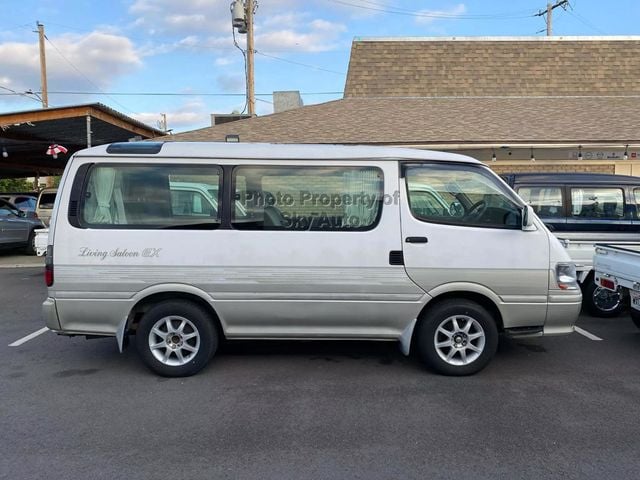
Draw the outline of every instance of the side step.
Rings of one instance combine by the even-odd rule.
[[[510,337],[516,338],[527,337],[539,337],[543,335],[543,326],[528,326],[524,327],[517,327],[505,329],[505,334]]]

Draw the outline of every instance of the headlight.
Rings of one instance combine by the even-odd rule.
[[[563,290],[577,290],[578,288],[576,269],[574,263],[560,263],[556,265],[556,281],[559,288]]]

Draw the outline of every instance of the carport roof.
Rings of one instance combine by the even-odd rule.
[[[76,151],[87,147],[87,119],[90,118],[91,144],[96,145],[128,140],[133,137],[152,138],[163,134],[163,132],[127,116],[100,103],[92,103],[6,113],[0,114],[0,148],[6,149],[7,157],[0,157],[0,178],[20,177],[61,173],[69,157]],[[55,159],[45,153],[50,144],[60,144],[68,149],[68,153]]]

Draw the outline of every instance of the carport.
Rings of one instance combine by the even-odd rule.
[[[139,140],[156,137],[165,134],[160,130],[146,125],[100,103],[93,103],[0,114],[0,178],[14,178],[34,176],[55,175],[62,173],[68,159],[76,151],[92,146],[120,141]],[[67,153],[54,158],[46,153],[49,147],[56,144],[67,148]]]

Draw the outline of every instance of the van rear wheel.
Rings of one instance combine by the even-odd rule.
[[[636,326],[636,327],[640,328],[640,311],[632,309],[630,313],[631,319]]]
[[[417,334],[417,344],[422,361],[439,373],[446,375],[458,376],[474,374],[484,368],[495,354],[498,342],[498,332],[495,320],[487,310],[475,302],[461,299],[457,300],[452,299],[443,301],[427,312],[419,327]]]
[[[592,278],[587,279],[583,287],[583,303],[586,310],[593,316],[604,318],[608,318],[618,316],[624,308],[624,304],[621,290],[614,291],[606,289],[597,285]]]
[[[217,349],[219,338],[210,315],[200,307],[190,302],[178,300],[170,300],[155,305],[143,315],[136,332],[136,345],[142,360],[148,368],[160,375],[170,377],[183,377],[193,375],[205,367]]]

